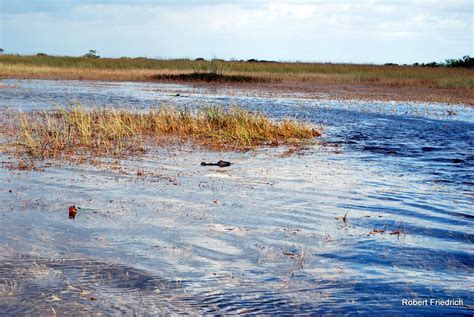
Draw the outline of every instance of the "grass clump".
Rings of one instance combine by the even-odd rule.
[[[244,75],[229,75],[210,72],[195,72],[187,74],[158,74],[151,77],[153,80],[164,81],[174,81],[197,82],[204,82],[211,83],[209,82],[230,83],[259,83],[276,82],[282,80],[273,80],[269,78],[260,77]]]
[[[121,156],[145,152],[149,146],[157,146],[176,142],[193,144],[214,150],[247,150],[258,146],[297,145],[320,135],[320,131],[304,123],[288,119],[278,122],[274,122],[263,115],[236,108],[227,111],[221,108],[211,107],[198,110],[179,110],[169,107],[163,107],[145,112],[109,108],[92,110],[87,109],[80,105],[74,105],[69,108],[37,113],[21,113],[14,116],[14,142],[19,154],[26,154],[31,158],[39,159],[43,158]]]

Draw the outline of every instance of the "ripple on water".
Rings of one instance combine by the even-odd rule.
[[[156,151],[141,159],[130,159],[121,163],[130,171],[145,169],[150,177],[140,178],[85,166],[47,168],[44,173],[11,171],[0,168],[0,309],[8,315],[52,314],[96,313],[113,314],[276,314],[312,313],[317,314],[465,314],[472,311],[465,307],[401,307],[401,298],[463,298],[465,303],[472,303],[472,275],[474,271],[472,192],[473,178],[474,110],[455,105],[457,116],[443,116],[443,105],[357,102],[226,96],[186,87],[136,83],[104,83],[37,81],[15,81],[17,88],[0,89],[0,107],[45,108],[68,99],[79,99],[90,105],[111,104],[141,108],[155,107],[160,101],[171,101],[178,107],[198,107],[206,104],[239,105],[252,110],[262,110],[275,119],[294,115],[325,126],[327,147],[314,147],[294,157],[280,157],[281,149],[268,149],[253,153],[212,153],[201,151]],[[203,168],[199,162],[220,160],[223,156],[234,163],[229,169]],[[73,203],[81,207],[74,222],[67,217],[67,206]],[[178,99],[170,97],[175,89],[188,94]],[[399,229],[401,234],[390,234]]]

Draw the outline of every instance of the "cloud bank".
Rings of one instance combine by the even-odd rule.
[[[0,0],[0,46],[9,52],[28,54],[40,52],[61,55],[80,55],[91,49],[97,49],[102,56],[126,56],[210,58],[214,57],[243,59],[254,58],[258,59],[382,63],[387,62],[410,63],[417,61],[439,61],[452,57],[460,57],[467,54],[474,55],[473,32],[473,2],[469,0],[449,0],[380,1],[369,0],[347,1],[207,1],[187,0],[183,1],[119,0],[25,0],[20,1]]]

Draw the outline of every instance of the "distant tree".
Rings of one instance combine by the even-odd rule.
[[[196,57],[195,61],[205,61],[205,59],[201,57],[197,58]]]
[[[468,55],[467,55],[462,58],[456,59],[447,59],[445,65],[448,67],[454,67],[473,68],[474,66],[474,58],[473,58]]]
[[[0,54],[3,54],[4,53],[4,49],[2,48],[0,48]]]
[[[422,63],[421,66],[426,67],[439,67],[444,65],[436,62],[431,62],[429,63]]]
[[[474,68],[474,58],[469,56],[470,55],[466,55],[461,58],[457,59],[446,59],[444,63],[442,62],[438,63],[436,62],[424,63],[418,64],[420,63],[414,63],[413,66],[432,67],[441,67],[462,68]]]
[[[245,62],[256,63],[278,63],[277,61],[271,60],[266,60],[262,59],[260,60],[252,58],[253,59],[249,59]]]
[[[399,66],[399,64],[395,63],[386,63],[383,65],[388,66]]]
[[[82,57],[91,58],[100,58],[99,54],[98,56],[98,51],[96,50],[89,50],[89,52]]]
[[[42,57],[43,56],[47,56],[47,54],[43,53],[39,52],[41,53],[37,53],[36,56]]]

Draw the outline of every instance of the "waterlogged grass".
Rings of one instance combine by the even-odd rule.
[[[74,57],[2,55],[0,59],[0,78],[40,78],[106,80],[130,80],[137,81],[170,80],[202,81],[203,77],[188,75],[208,73],[219,75],[221,80],[228,76],[237,76],[236,79],[243,78],[251,78],[251,82],[306,82],[320,84],[364,84],[390,87],[401,86],[425,87],[447,89],[474,89],[474,70],[470,69],[439,67],[395,66],[346,64],[315,63],[259,62],[224,61],[220,60],[208,61],[196,61],[185,59],[166,60],[162,59],[132,58],[96,58]]]
[[[187,110],[178,110],[168,107],[142,112],[110,108],[97,110],[89,110],[78,104],[69,108],[37,113],[20,113],[13,115],[11,125],[11,144],[13,144],[17,154],[27,156],[34,159],[54,158],[97,157],[114,157],[146,152],[150,146],[159,146],[174,143],[188,143],[214,150],[247,150],[260,146],[297,145],[307,142],[320,135],[319,130],[307,124],[291,119],[275,122],[261,114],[249,112],[238,107],[226,111],[221,108],[211,107],[193,111]]]

